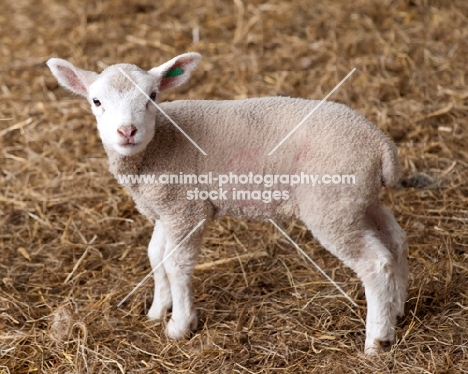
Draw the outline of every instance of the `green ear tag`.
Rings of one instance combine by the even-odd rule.
[[[183,70],[180,68],[175,68],[175,69],[167,71],[167,72],[164,77],[170,77],[177,76],[183,74]]]

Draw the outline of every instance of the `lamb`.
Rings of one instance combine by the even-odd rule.
[[[131,194],[139,211],[157,223],[147,251],[154,274],[154,298],[147,317],[161,320],[172,305],[172,315],[165,329],[169,338],[184,339],[196,328],[197,320],[192,298],[191,277],[205,226],[214,219],[226,215],[244,218],[281,220],[295,218],[303,221],[317,240],[355,272],[363,282],[367,303],[365,353],[372,354],[390,350],[395,336],[396,318],[404,314],[408,276],[406,235],[390,211],[380,204],[378,194],[383,186],[392,187],[398,180],[399,170],[396,147],[381,130],[345,105],[325,101],[298,131],[273,153],[269,151],[320,102],[296,98],[272,97],[227,101],[186,100],[159,103],[160,107],[167,115],[158,110],[155,103],[162,92],[184,84],[201,59],[200,54],[192,52],[180,55],[147,72],[132,64],[111,65],[99,74],[77,68],[66,60],[53,58],[46,62],[61,86],[88,99],[97,121],[98,130],[109,159],[110,171],[118,179],[123,175],[191,175],[196,174],[235,175],[354,175],[356,184],[291,183],[277,187],[283,189],[269,202],[229,198],[239,189],[253,193],[261,187],[262,193],[268,190],[265,186],[243,183],[231,177],[223,186],[214,178],[202,186],[202,190],[218,191],[223,195],[209,198],[194,198],[194,185],[161,183],[123,183]]]

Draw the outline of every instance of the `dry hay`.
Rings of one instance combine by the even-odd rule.
[[[58,1],[4,0],[0,17],[0,188],[0,373],[133,373],[468,373],[468,333],[467,166],[468,120],[467,109],[468,3],[463,0],[362,0],[241,2],[189,0],[169,1]],[[354,274],[315,242],[296,221],[286,227],[289,234],[359,303],[358,309],[349,303],[306,262],[270,224],[226,219],[214,223],[207,233],[194,280],[196,301],[202,325],[189,342],[169,342],[162,333],[164,323],[148,321],[145,317],[152,295],[152,282],[148,282],[119,309],[114,307],[149,270],[146,250],[152,223],[137,213],[129,196],[106,171],[106,159],[86,102],[61,90],[43,63],[52,56],[67,58],[82,67],[99,70],[111,63],[127,61],[149,68],[190,49],[201,52],[205,58],[188,85],[165,98],[228,99],[272,95],[286,95],[320,99],[355,66],[358,72],[331,97],[365,114],[397,142],[405,173],[400,186],[381,195],[409,235],[411,279],[405,318],[398,324],[397,341],[390,353],[371,360],[363,356],[365,305],[363,289]]]

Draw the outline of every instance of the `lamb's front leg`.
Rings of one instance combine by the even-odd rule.
[[[178,340],[187,338],[192,330],[197,327],[197,315],[193,305],[192,286],[191,278],[198,253],[202,235],[202,230],[198,229],[201,231],[193,233],[183,244],[180,244],[186,235],[180,236],[175,240],[168,239],[165,256],[166,256],[178,245],[180,246],[165,260],[164,265],[167,276],[169,280],[173,304],[172,315],[167,325],[166,333],[169,338]]]
[[[171,307],[172,301],[170,286],[163,263],[162,263],[167,243],[164,228],[160,220],[158,220],[148,247],[148,254],[152,270],[156,268],[153,273],[155,286],[154,291],[154,296],[151,308],[149,310],[147,316],[151,319],[160,319],[164,317],[167,310]]]

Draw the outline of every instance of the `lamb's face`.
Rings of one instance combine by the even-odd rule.
[[[120,64],[111,67],[103,71],[95,81],[89,86],[88,96],[93,112],[96,117],[99,131],[103,143],[123,155],[128,156],[136,154],[144,150],[153,137],[154,133],[156,107],[153,102],[156,98],[157,84],[153,76],[133,65],[125,64]]]
[[[110,66],[100,74],[78,68],[68,61],[53,57],[46,62],[60,84],[71,91],[88,99],[98,123],[98,128],[103,143],[123,155],[128,156],[136,154],[144,150],[153,137],[155,129],[155,114],[158,109],[154,102],[157,93],[179,86],[188,80],[191,72],[197,65],[201,58],[200,54],[193,52],[180,55],[161,65],[153,68],[147,72],[132,64],[120,64]]]

